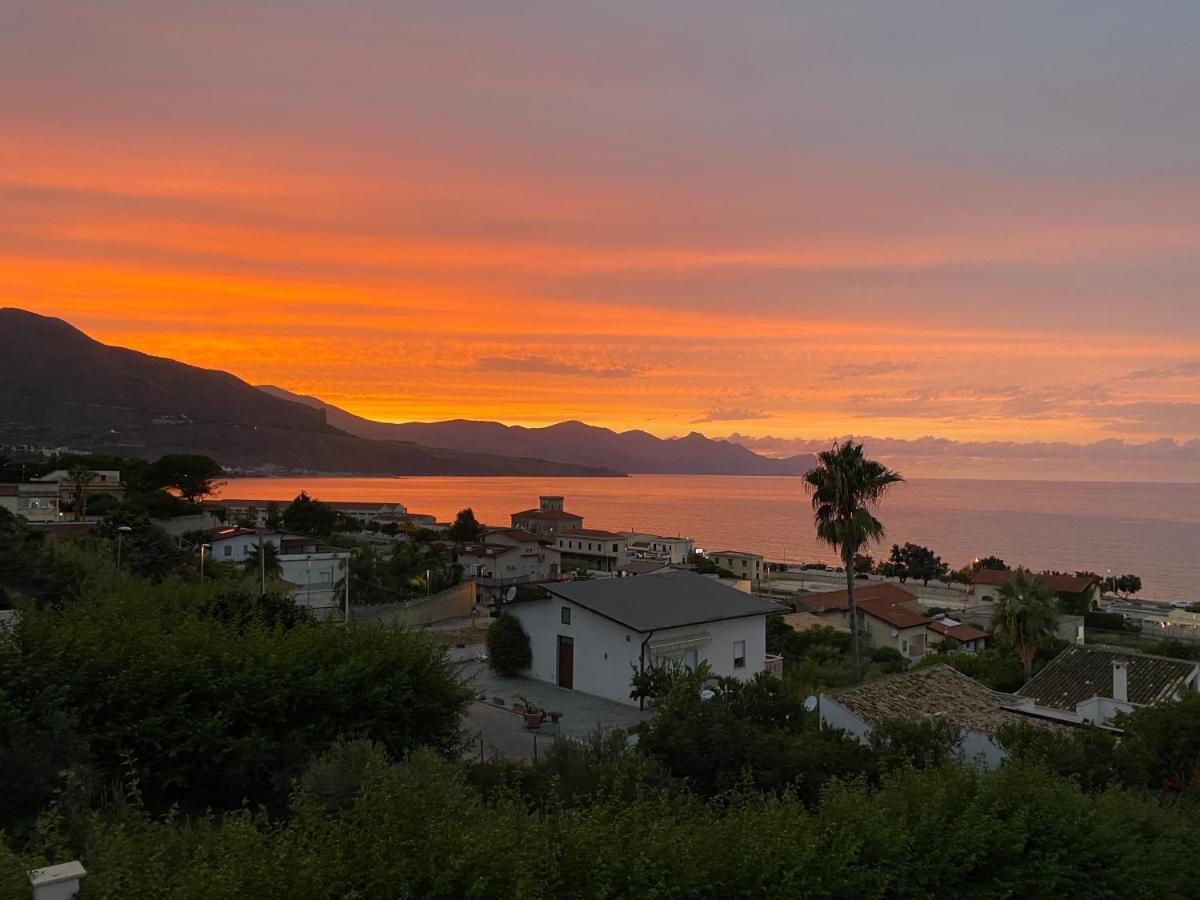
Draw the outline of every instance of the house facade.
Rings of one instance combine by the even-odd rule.
[[[937,615],[928,625],[927,645],[931,648],[939,644],[945,645],[956,651],[975,653],[983,651],[990,636],[988,632],[944,615]]]
[[[562,531],[556,537],[556,548],[561,556],[563,566],[568,569],[574,566],[582,566],[593,572],[616,573],[629,559],[627,538],[619,533],[595,529],[579,529]]]
[[[299,535],[288,535],[273,531],[261,531],[238,527],[216,529],[212,534],[209,543],[211,558],[216,561],[243,565],[260,544],[272,544],[276,549],[281,571],[279,576],[288,585],[291,597],[299,605],[309,609],[319,617],[326,617],[343,608],[346,588],[345,578],[351,556],[350,552],[322,547],[317,538]]]
[[[530,533],[512,529],[499,529],[486,532],[481,541],[462,545],[457,552],[457,560],[462,567],[464,576],[476,579],[480,598],[483,602],[498,603],[509,588],[520,584],[558,580],[561,576],[561,555],[549,540]]]
[[[626,578],[546,584],[544,597],[506,604],[504,610],[518,618],[530,638],[532,662],[527,674],[536,679],[624,703],[637,704],[630,696],[632,676],[647,666],[676,664],[693,668],[706,661],[714,674],[747,680],[777,663],[766,655],[766,615],[785,610],[777,604],[756,598],[687,571],[671,571],[666,573]]]
[[[933,621],[920,610],[916,596],[897,584],[884,582],[858,585],[855,592],[860,640],[864,648],[892,647],[908,659],[920,659],[928,650],[928,625]],[[851,627],[848,597],[846,590],[797,595],[796,602],[821,618],[847,628]]]
[[[647,533],[631,532],[621,532],[627,541],[629,551],[631,558],[658,560],[671,564],[685,564],[695,549],[695,544],[692,538],[678,537],[669,537]]]
[[[42,483],[14,483],[0,485],[0,508],[24,518],[30,522],[57,522],[61,518],[60,495],[57,485]]]
[[[511,514],[511,527],[545,537],[553,537],[562,532],[582,528],[583,524],[583,517],[564,511],[564,497],[557,495],[544,495],[539,498],[539,507]]]
[[[763,578],[764,568],[764,558],[757,554],[739,551],[706,551],[703,555],[715,564],[732,572],[736,578],[749,580],[756,589]]]

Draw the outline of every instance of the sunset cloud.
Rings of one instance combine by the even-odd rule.
[[[933,434],[964,446],[1038,442],[1092,447],[1103,440],[1188,442],[1200,435],[1200,231],[1194,83],[1200,82],[1200,21],[1185,7],[1049,6],[938,9],[934,42],[928,16],[900,6],[757,6],[754,15],[720,4],[435,5],[419,9],[373,0],[337,9],[281,2],[202,5],[166,0],[150,7],[19,5],[0,31],[0,303],[64,317],[97,338],[319,396],[359,414],[392,421],[473,417],[538,426],[569,418],[669,435],[718,421],[781,440],[862,430],[909,442]],[[1123,476],[1124,459],[1112,458],[1108,476]]]

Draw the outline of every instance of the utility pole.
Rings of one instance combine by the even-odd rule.
[[[261,595],[265,596],[266,592],[265,557],[264,545],[262,535],[258,534],[258,545],[260,561]]]

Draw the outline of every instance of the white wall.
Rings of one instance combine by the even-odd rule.
[[[629,696],[634,669],[639,663],[643,641],[649,636],[652,643],[700,633],[710,634],[712,641],[697,650],[698,661],[707,661],[715,675],[749,679],[765,668],[765,615],[657,631],[649,635],[629,629],[557,597],[512,604],[504,608],[519,619],[531,639],[532,663],[527,676],[556,684],[558,635],[574,638],[574,658],[573,681],[575,690],[635,705]],[[734,670],[734,641],[746,641],[746,664],[744,668]],[[571,624],[562,624],[561,611],[564,606],[571,609]],[[648,645],[646,665],[652,663]]]

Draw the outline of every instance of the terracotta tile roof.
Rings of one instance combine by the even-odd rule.
[[[947,625],[944,621],[933,620],[926,626],[931,630],[941,634],[949,636],[964,642],[990,637],[989,633],[968,624]]]
[[[1046,588],[1059,593],[1083,593],[1099,580],[1095,576],[1088,576],[1038,574],[1034,575]],[[982,569],[972,579],[972,585],[1001,586],[1006,584],[1014,573],[1010,571],[1005,571]]]
[[[854,590],[856,602],[860,604],[867,599],[882,598],[894,603],[905,602],[916,603],[917,599],[915,595],[899,585],[891,582],[857,583]],[[847,590],[827,592],[797,594],[797,601],[812,611],[819,613],[831,610],[848,610]]]
[[[825,619],[812,613],[806,612],[795,612],[783,615],[783,622],[797,631],[804,631],[817,628],[829,628],[849,635],[849,626],[828,619]]]
[[[1002,705],[1012,697],[991,690],[985,685],[959,672],[949,665],[943,664],[918,668],[830,694],[832,699],[869,725],[875,726],[892,719],[919,721],[933,719],[945,721],[993,736],[1005,724],[1027,722],[1039,727],[1060,727],[1046,721],[1007,710]]]
[[[1127,688],[1129,701],[1135,704],[1148,705],[1169,700],[1195,673],[1199,664],[1195,662],[1107,649],[1071,646],[1054,658],[1028,683],[1017,692],[1019,696],[1031,698],[1040,706],[1074,711],[1077,704],[1098,696],[1111,699],[1113,695],[1113,662],[1119,660],[1128,661]]]
[[[598,539],[604,540],[621,541],[625,540],[624,536],[620,534],[608,531],[595,529],[584,529],[580,528],[558,533],[560,537],[568,537]]]

